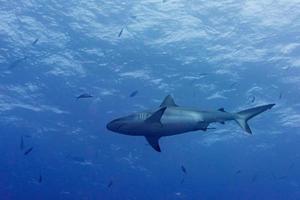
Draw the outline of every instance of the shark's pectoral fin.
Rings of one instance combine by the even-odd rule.
[[[162,107],[164,108],[161,108],[155,112],[149,117],[144,121],[147,123],[157,123],[161,125],[161,118],[163,115],[167,107]]]
[[[157,152],[161,152],[160,146],[159,145],[159,138],[161,137],[153,136],[145,136],[145,137],[148,142]]]
[[[177,107],[178,106],[174,101],[174,100],[171,95],[167,95],[164,99],[160,106],[161,107]]]

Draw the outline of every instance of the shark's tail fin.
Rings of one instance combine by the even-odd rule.
[[[252,118],[261,113],[267,110],[272,108],[275,104],[268,104],[266,105],[260,106],[244,110],[237,113],[236,114],[235,120],[243,130],[244,130],[250,134],[252,134],[252,132],[247,122]]]

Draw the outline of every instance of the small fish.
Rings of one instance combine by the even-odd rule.
[[[31,147],[24,152],[24,155],[28,155],[33,149],[33,147]]]
[[[89,94],[85,93],[83,94],[82,94],[76,97],[77,100],[83,98],[92,98],[93,96]]]
[[[236,173],[236,174],[240,174],[241,172],[241,170],[237,170]]]
[[[39,38],[35,39],[32,43],[32,45],[36,45],[39,40]]]
[[[110,181],[108,185],[106,186],[109,188],[113,185],[113,181]]]
[[[123,32],[124,28],[122,28],[119,33],[118,36],[118,37],[122,37],[121,36]]]
[[[237,86],[237,82],[235,82],[231,84],[230,87],[231,88],[235,86],[236,84]]]
[[[282,92],[280,92],[279,97],[280,100],[282,97]]]
[[[136,90],[132,92],[129,96],[129,97],[133,97],[137,95],[138,94],[138,90]]]
[[[186,168],[182,165],[181,168],[182,172],[185,174],[187,174]]]
[[[24,142],[23,135],[21,136],[20,149],[23,150],[24,148]]]
[[[198,74],[200,77],[204,77],[208,75],[208,73],[202,73]]]
[[[38,181],[40,184],[42,181],[42,175],[40,173]]]

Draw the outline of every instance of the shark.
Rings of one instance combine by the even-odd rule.
[[[159,139],[163,137],[181,134],[193,131],[206,131],[209,129],[209,125],[213,123],[219,123],[223,124],[227,121],[235,121],[247,134],[252,134],[248,121],[252,118],[265,111],[272,108],[275,104],[269,104],[258,106],[237,112],[228,112],[223,108],[216,110],[202,110],[193,108],[178,106],[171,95],[167,95],[158,108],[156,108],[139,112],[115,119],[106,124],[106,128],[111,131],[116,133],[134,136],[144,136],[153,149],[161,153],[161,149],[159,143]]]

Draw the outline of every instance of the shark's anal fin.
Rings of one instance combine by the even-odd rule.
[[[163,107],[161,108],[155,112],[149,117],[144,121],[147,123],[157,123],[161,125],[161,119],[164,113],[167,108],[168,107]]]
[[[174,101],[174,100],[171,95],[167,95],[164,99],[160,106],[161,107],[177,107],[178,106]]]
[[[161,152],[160,146],[159,145],[159,141],[160,137],[156,136],[145,136],[145,137],[147,141],[157,152]]]

